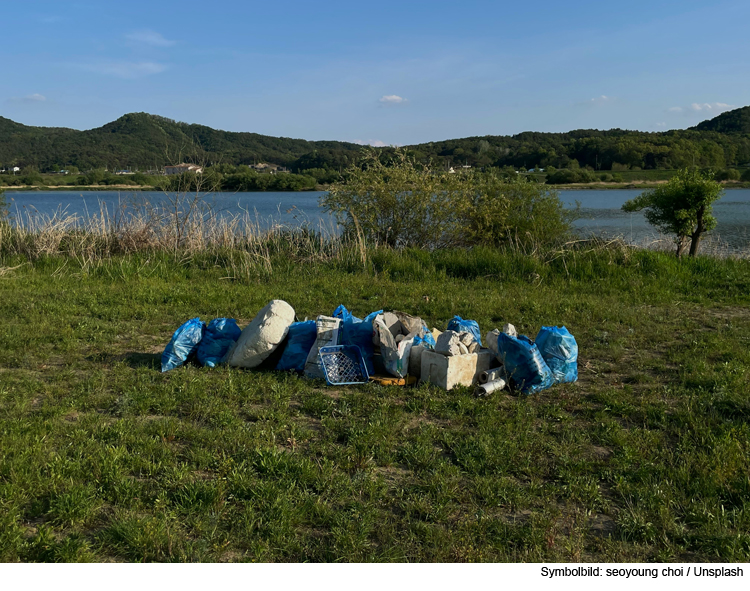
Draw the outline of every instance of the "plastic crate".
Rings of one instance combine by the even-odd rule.
[[[365,362],[359,347],[352,345],[325,346],[319,349],[319,357],[324,370],[326,380],[329,385],[339,385],[362,384],[368,382],[369,377]]]

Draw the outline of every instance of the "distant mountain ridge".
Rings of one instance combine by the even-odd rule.
[[[247,164],[271,162],[299,171],[313,169],[341,170],[356,160],[363,149],[359,144],[336,141],[315,141],[218,130],[203,125],[183,123],[148,113],[129,113],[99,128],[82,131],[65,128],[31,127],[0,116],[0,167],[17,166],[47,171],[73,165],[82,170],[101,168],[116,170],[124,168],[157,169],[169,164],[195,160],[210,164]],[[671,169],[692,165],[715,168],[750,166],[750,107],[743,107],[722,114],[687,130],[648,132],[620,130],[575,130],[565,133],[524,132],[513,136],[483,136],[424,143],[406,147],[419,160],[431,160],[446,167],[455,165],[511,167],[587,167],[595,171],[662,168]]]

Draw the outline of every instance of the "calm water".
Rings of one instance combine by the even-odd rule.
[[[571,208],[579,201],[581,218],[574,224],[583,236],[598,235],[609,237],[621,237],[634,244],[646,244],[660,237],[647,223],[641,214],[629,214],[621,211],[622,203],[640,194],[639,190],[573,190],[560,192],[561,199]],[[232,215],[245,211],[265,225],[276,223],[290,225],[308,222],[316,226],[321,222],[329,226],[333,220],[318,208],[318,200],[323,192],[249,192],[245,193],[216,193],[205,197],[217,211]],[[84,216],[99,211],[103,204],[112,213],[120,206],[148,202],[155,204],[165,203],[165,195],[160,192],[119,193],[111,191],[97,192],[52,191],[15,192],[9,191],[5,193],[14,214],[48,216],[58,211]],[[750,252],[750,189],[734,189],[726,191],[722,199],[714,204],[714,214],[718,221],[718,226],[705,246],[719,249],[725,252]]]

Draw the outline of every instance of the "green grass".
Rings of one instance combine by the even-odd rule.
[[[282,253],[237,279],[219,256],[198,255],[183,259],[152,253],[108,258],[91,265],[69,258],[4,256],[0,270],[0,561],[749,561],[750,557],[750,295],[750,261],[701,258],[679,261],[663,253],[617,249],[577,250],[554,258],[478,249],[470,252],[371,251],[367,269],[340,259],[300,262]],[[478,320],[483,333],[508,321],[533,337],[542,324],[565,324],[579,341],[579,381],[526,397],[504,392],[479,400],[466,388],[445,392],[430,386],[403,388],[373,386],[334,388],[279,372],[186,367],[161,375],[159,357],[173,330],[188,317],[235,316],[243,325],[273,297],[290,301],[300,318],[330,312],[342,302],[359,316],[384,307],[417,314],[441,329],[454,314]]]

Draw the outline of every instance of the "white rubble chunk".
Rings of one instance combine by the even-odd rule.
[[[487,333],[485,337],[485,342],[488,348],[492,351],[494,355],[498,355],[498,339],[500,332],[498,329],[494,329]]]
[[[460,355],[461,351],[459,345],[460,344],[459,333],[451,330],[447,330],[440,334],[436,340],[435,351],[436,352],[445,356],[451,356]]]

